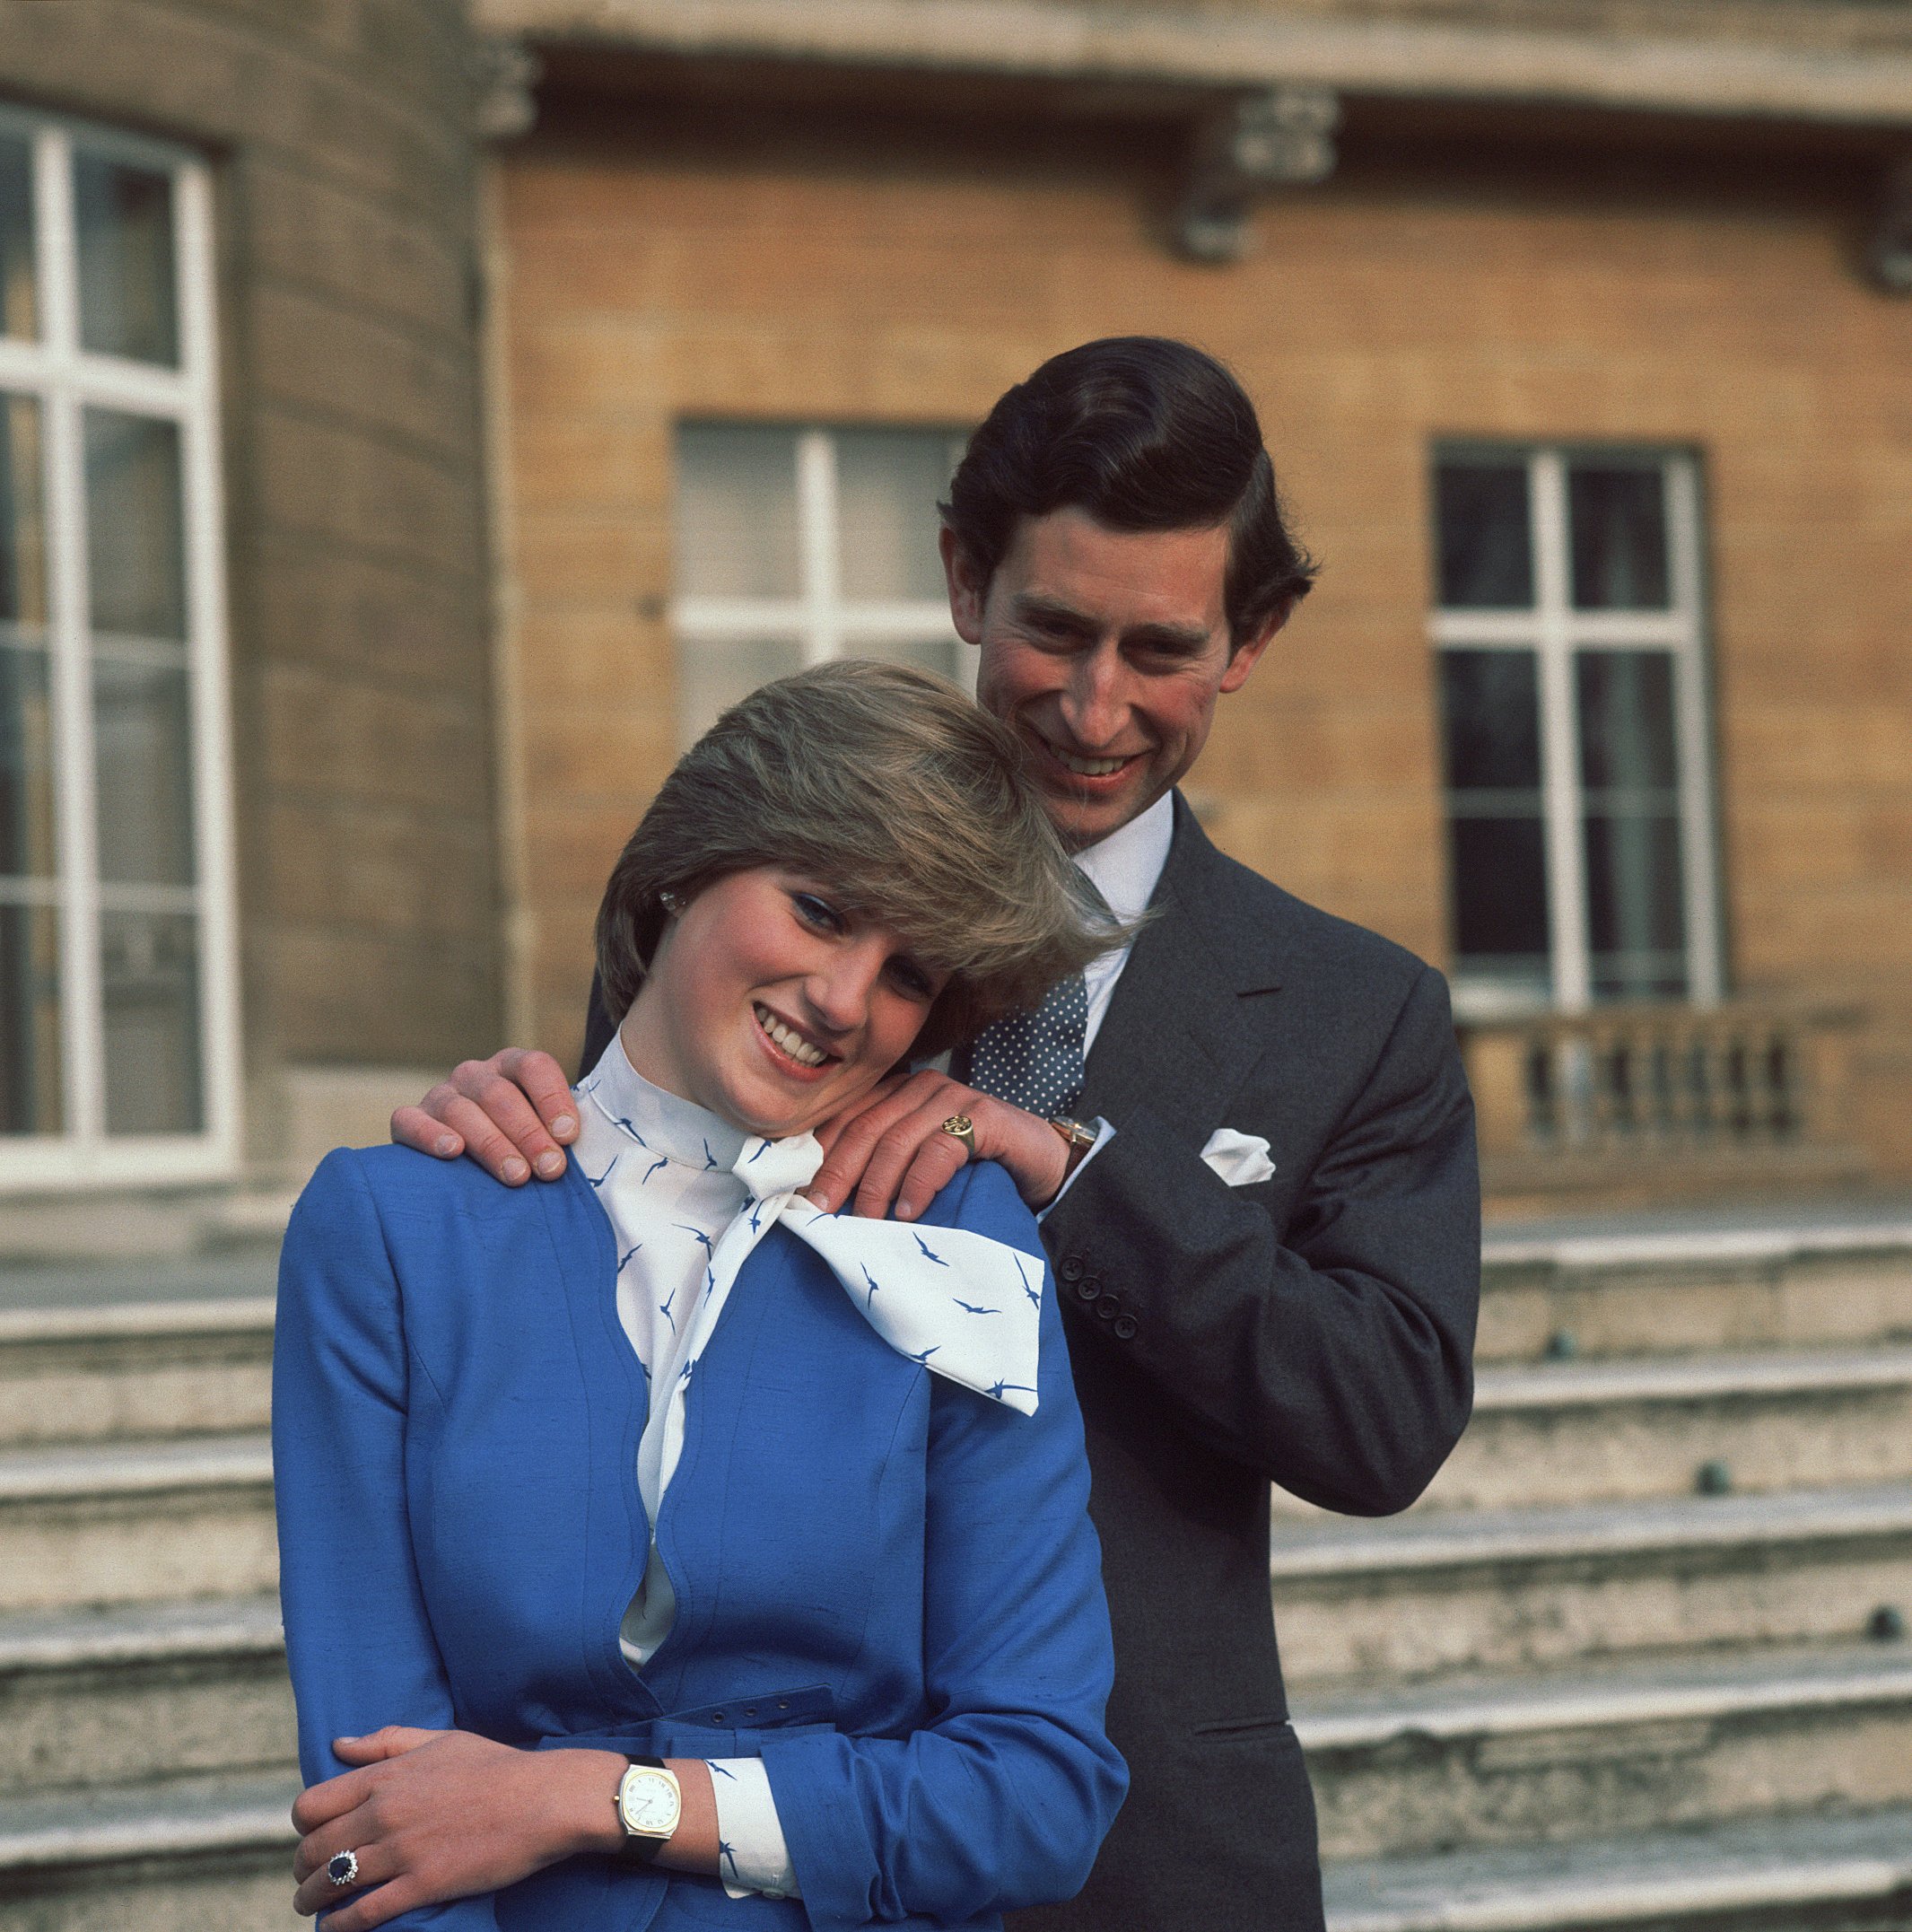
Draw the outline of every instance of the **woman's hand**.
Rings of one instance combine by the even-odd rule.
[[[450,1077],[429,1090],[418,1105],[398,1107],[391,1116],[390,1132],[393,1141],[444,1159],[467,1152],[497,1180],[516,1187],[535,1173],[541,1180],[556,1180],[566,1171],[563,1147],[576,1139],[579,1129],[575,1102],[561,1068],[550,1055],[536,1050],[505,1048],[486,1060],[461,1062]]]
[[[944,1120],[963,1114],[971,1118],[977,1158],[998,1160],[1009,1171],[1026,1204],[1039,1208],[1052,1201],[1069,1174],[1072,1149],[1045,1120],[934,1071],[926,1071],[881,1082],[860,1104],[817,1127],[816,1135],[826,1150],[825,1161],[804,1194],[827,1211],[852,1199],[857,1214],[882,1219],[894,1205],[897,1220],[915,1220],[970,1157],[963,1142],[940,1130]]]
[[[508,1886],[563,1858],[588,1850],[616,1851],[623,1840],[615,1798],[627,1760],[615,1753],[578,1749],[524,1752],[471,1733],[391,1727],[362,1738],[337,1740],[335,1749],[354,1769],[305,1790],[292,1810],[301,1840],[294,1861],[296,1910],[302,1915],[329,1913],[327,1932],[364,1932],[410,1909]],[[358,1878],[350,1888],[335,1886],[324,1869],[335,1854],[350,1849],[357,1855]]]

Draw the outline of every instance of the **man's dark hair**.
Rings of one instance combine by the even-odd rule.
[[[1230,535],[1224,601],[1233,644],[1245,643],[1270,616],[1284,612],[1309,590],[1317,567],[1287,527],[1253,406],[1234,376],[1218,361],[1189,345],[1164,337],[1126,337],[1100,339],[1055,355],[1002,397],[971,439],[941,515],[961,549],[987,582],[1007,553],[1020,521],[1066,508],[1079,509],[1108,529],[1125,532],[1228,527]]]

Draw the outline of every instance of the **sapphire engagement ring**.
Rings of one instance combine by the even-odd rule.
[[[348,1849],[336,1854],[328,1860],[325,1868],[327,1875],[335,1887],[345,1888],[356,1882],[359,1873],[359,1865],[356,1852]]]

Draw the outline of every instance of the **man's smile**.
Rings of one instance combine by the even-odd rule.
[[[1146,751],[1136,751],[1114,755],[1090,755],[1080,753],[1057,743],[1041,732],[1031,731],[1031,735],[1044,752],[1067,773],[1080,779],[1102,780],[1113,777],[1148,755]]]

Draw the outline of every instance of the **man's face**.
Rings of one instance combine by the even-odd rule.
[[[1241,687],[1281,619],[1232,651],[1223,600],[1229,536],[1225,527],[1136,533],[1108,530],[1079,510],[1067,508],[1023,522],[986,587],[946,530],[943,549],[955,625],[964,640],[981,648],[978,699],[1024,741],[1048,814],[1071,851],[1096,843],[1145,810],[1188,772],[1206,742],[1218,695]]]

